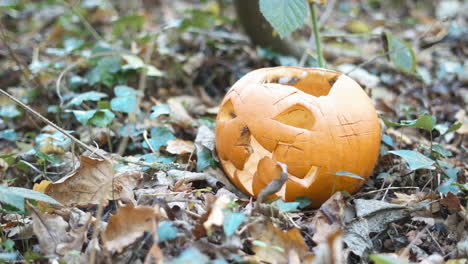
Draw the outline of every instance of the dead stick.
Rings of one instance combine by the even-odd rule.
[[[96,153],[97,149],[94,148],[87,145],[83,142],[72,135],[51,121],[46,118],[36,111],[28,106],[2,89],[0,89],[0,92],[11,100],[19,105],[23,108],[31,113],[60,132],[71,139],[72,140],[85,149],[95,154],[101,158],[108,160],[108,158],[104,156],[97,152]]]

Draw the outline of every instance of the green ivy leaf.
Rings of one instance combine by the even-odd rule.
[[[168,128],[164,127],[156,127],[151,129],[151,137],[149,141],[152,147],[155,151],[159,150],[161,146],[166,146],[168,141],[176,139],[176,138],[173,134]],[[144,142],[142,147],[149,148],[146,142]]]
[[[22,113],[21,112],[17,110],[16,106],[14,105],[8,104],[10,105],[5,105],[1,107],[0,108],[0,117],[11,118],[13,118],[18,116]]]
[[[2,131],[0,131],[0,139],[3,139],[14,142],[17,138],[17,136],[16,132],[12,129],[6,129]]]
[[[162,115],[169,115],[171,111],[169,105],[165,104],[162,104],[154,106],[152,108],[153,111],[150,116],[150,119],[155,119]]]
[[[408,163],[410,170],[415,171],[413,170],[422,169],[429,169],[431,170],[436,169],[432,165],[436,162],[420,153],[415,151],[405,150],[393,150],[395,151],[390,151],[388,152],[397,155],[401,157]]]
[[[458,122],[454,124],[447,129],[448,130],[444,132],[446,133],[443,133],[443,135],[453,132],[457,130],[462,127],[463,123],[462,122]]]
[[[201,151],[197,152],[197,169],[196,167],[197,172],[201,172],[202,171],[209,166],[213,166],[215,162],[212,156],[212,154],[210,150],[204,147],[203,147]]]
[[[436,120],[434,116],[427,114],[422,114],[413,122],[408,126],[423,129],[430,132],[431,131],[433,130],[436,122]]]
[[[86,110],[88,111],[82,110],[72,110],[73,113],[76,118],[81,124],[85,126],[88,125],[89,120],[93,117],[97,110]]]
[[[431,115],[427,114],[423,114],[419,116],[418,117],[418,118],[414,120],[403,120],[399,123],[393,122],[388,120],[381,116],[380,117],[385,124],[385,125],[389,126],[404,127],[413,127],[423,129],[430,132],[434,129],[436,121],[435,117]]]
[[[364,181],[365,179],[358,175],[347,171],[339,171],[334,174],[334,175],[348,177],[356,179],[362,180]]]
[[[122,62],[120,57],[116,56],[109,56],[111,57],[106,57],[99,59],[95,67],[91,71],[87,73],[86,77],[90,85],[93,85],[97,83],[102,83],[109,87],[113,86],[117,79],[116,75],[120,70],[122,66],[121,64]]]
[[[309,197],[301,196],[299,197],[297,197],[294,201],[294,202],[298,202],[299,204],[298,208],[299,207],[301,209],[305,208],[311,204],[312,202],[310,198]]]
[[[383,35],[385,37],[390,59],[395,65],[399,70],[409,73],[414,73],[416,70],[416,57],[414,52],[410,45],[404,41],[401,40],[391,34],[392,33],[387,32]]]
[[[280,213],[293,212],[298,212],[299,210],[299,206],[302,204],[299,202],[284,202],[283,200],[279,199],[274,202],[271,204],[278,208]]]
[[[111,111],[107,109],[99,109],[101,110],[97,110],[93,116],[89,120],[91,124],[101,127],[106,127],[110,125],[113,121],[115,117],[115,114]]]
[[[115,93],[117,97],[113,98],[111,101],[111,109],[118,112],[129,113],[135,112],[137,109],[137,97],[138,91],[128,86],[123,85],[119,85],[114,88],[114,93]]]
[[[63,44],[65,52],[69,53],[73,51],[78,49],[83,46],[84,42],[84,40],[79,38],[68,38],[66,39],[65,39]]]
[[[7,204],[19,209],[20,211],[24,212],[24,199],[29,199],[46,202],[54,204],[60,204],[59,202],[43,193],[28,189],[24,188],[14,187],[7,187],[0,185],[0,201]]]
[[[224,232],[228,237],[234,234],[234,233],[241,224],[246,220],[246,216],[242,213],[238,212],[233,212],[230,210],[223,210],[224,220],[223,224],[223,228]]]
[[[76,96],[71,100],[67,103],[67,107],[70,106],[76,106],[81,104],[85,101],[98,101],[102,99],[103,98],[107,97],[107,94],[99,92],[94,91],[90,91],[78,95]]]
[[[173,224],[173,222],[169,221],[161,221],[159,224],[157,231],[158,233],[158,242],[160,243],[168,240],[172,240],[176,238],[177,236],[178,230]]]
[[[306,0],[260,0],[259,4],[261,12],[266,19],[279,34],[282,38],[294,31],[302,25],[303,25],[307,16],[308,9],[308,5]]]

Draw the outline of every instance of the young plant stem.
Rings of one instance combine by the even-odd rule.
[[[325,66],[325,62],[323,57],[323,53],[321,45],[321,40],[317,18],[316,14],[315,5],[314,3],[309,3],[309,5],[311,16],[312,23],[315,40],[317,55],[318,66],[322,68],[326,67]]]

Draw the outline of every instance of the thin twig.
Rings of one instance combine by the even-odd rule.
[[[98,152],[96,151],[98,150],[87,145],[83,142],[72,135],[68,132],[57,125],[43,116],[39,113],[8,93],[2,89],[0,89],[0,92],[11,100],[19,105],[23,108],[31,113],[40,119],[60,132],[85,149],[106,160],[110,160],[108,158],[102,155]]]

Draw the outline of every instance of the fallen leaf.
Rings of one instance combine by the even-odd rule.
[[[294,261],[290,261],[290,257],[297,255],[301,261],[310,258],[311,254],[308,250],[300,231],[296,227],[285,232],[275,226],[271,223],[257,223],[252,227],[251,234],[253,240],[253,250],[256,254],[252,257],[254,261],[262,263],[264,262],[271,263],[291,263]]]
[[[442,199],[440,203],[450,209],[456,211],[460,211],[462,208],[460,200],[456,195],[451,192],[449,192],[446,197]]]
[[[207,220],[203,223],[203,225],[208,234],[212,231],[213,226],[222,226],[224,221],[224,217],[223,210],[224,209],[229,205],[231,200],[228,196],[220,196],[215,201]]]
[[[318,244],[323,243],[328,243],[329,239],[329,236],[331,236],[342,229],[343,221],[343,216],[345,204],[343,199],[343,195],[341,192],[337,192],[330,198],[321,206],[312,220],[312,225],[315,230],[313,237],[314,242]]]
[[[77,205],[81,207],[98,204],[103,200],[107,202],[109,200],[121,200],[125,202],[130,202],[134,203],[133,191],[132,191],[141,175],[140,171],[122,173],[115,175],[114,166],[110,161],[91,158],[84,156],[80,156],[80,168],[75,172],[54,183],[49,184],[45,190],[46,194],[52,197],[61,203],[67,206]]]
[[[176,140],[169,140],[167,143],[166,151],[172,154],[179,155],[192,153],[195,149],[195,146],[193,142],[179,139],[174,139]]]
[[[42,213],[36,210],[35,209],[32,215],[33,221],[33,230],[39,241],[42,254],[56,254],[63,256],[74,250],[81,251],[83,245],[87,238],[87,231],[91,221],[91,214],[83,212],[76,208],[74,208],[61,213],[63,215],[56,214]]]
[[[352,252],[357,255],[360,256],[373,249],[372,241],[370,237],[370,233],[378,233],[384,231],[389,223],[402,219],[409,216],[409,212],[405,206],[393,204],[378,200],[373,200],[357,199],[353,202],[355,203],[356,218],[350,222],[346,224],[345,229],[344,241]]]
[[[190,115],[184,105],[189,105],[194,103],[194,101],[200,104],[198,98],[189,96],[180,96],[176,97],[173,97],[169,99],[168,99],[167,103],[169,106],[171,110],[171,114],[170,116],[171,122],[180,126],[187,128],[191,126],[191,125],[195,123],[195,121]]]
[[[105,230],[102,234],[103,246],[109,251],[115,251],[120,252],[125,248],[133,243],[146,232],[154,233],[157,227],[158,214],[156,210],[150,207],[133,207],[133,205],[126,205],[128,206],[123,206],[118,209],[117,214],[109,217],[109,222]]]

